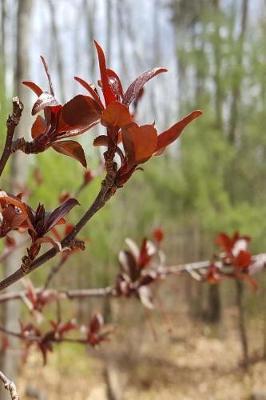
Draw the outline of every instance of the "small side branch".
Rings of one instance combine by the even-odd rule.
[[[0,175],[1,177],[3,171],[10,156],[12,152],[12,144],[16,126],[18,125],[22,114],[23,109],[23,105],[19,99],[18,97],[14,97],[13,100],[13,109],[12,114],[10,114],[8,118],[6,123],[7,129],[6,140],[3,152],[1,157],[0,164]]]
[[[0,380],[3,382],[5,389],[9,391],[11,400],[19,400],[19,395],[18,395],[15,383],[5,376],[3,372],[0,371]]]

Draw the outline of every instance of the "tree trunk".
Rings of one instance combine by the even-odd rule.
[[[60,43],[60,39],[58,29],[56,18],[57,13],[56,12],[56,5],[53,0],[48,0],[48,5],[50,12],[51,30],[53,39],[54,51],[56,63],[56,68],[57,72],[60,91],[60,96],[62,103],[64,103],[66,99],[65,89],[64,78],[64,69],[62,56],[61,49],[62,47]]]
[[[6,65],[5,48],[5,44],[6,40],[5,36],[6,16],[6,4],[5,0],[1,0],[1,6],[0,4],[1,9],[0,14],[1,12],[1,33],[0,52],[0,74],[1,80],[0,78],[1,85],[1,89],[5,94],[5,70]]]
[[[16,136],[25,136],[26,132],[29,132],[29,121],[26,116],[31,114],[29,108],[30,102],[30,98],[29,91],[22,92],[22,85],[19,83],[24,79],[28,78],[29,74],[29,53],[31,36],[30,33],[30,26],[29,22],[33,4],[33,0],[20,0],[18,3],[17,26],[17,53],[15,81],[15,92],[23,101],[25,106],[23,115],[20,124],[17,129]],[[25,154],[18,152],[11,159],[11,168],[10,185],[12,193],[17,193],[21,191],[26,180],[27,169],[25,161]],[[15,338],[9,337],[9,348],[2,354],[1,367],[5,374],[13,380],[16,380],[18,365],[18,344]],[[18,331],[18,322],[20,315],[20,309],[19,302],[8,302],[5,304],[4,315],[5,319],[4,323],[7,330]],[[6,274],[10,274],[16,270],[20,264],[22,254],[20,249],[13,252],[7,260],[5,267]],[[0,394],[1,400],[9,400],[10,396],[6,390]],[[19,284],[15,284],[9,289],[13,291],[16,290]],[[19,235],[16,235],[16,240],[18,243],[21,239]]]
[[[238,39],[236,55],[236,68],[240,70],[239,78],[235,77],[233,84],[232,93],[232,98],[231,111],[229,125],[229,138],[230,142],[234,144],[236,141],[236,131],[238,119],[239,108],[239,104],[241,96],[242,67],[243,61],[243,54],[244,42],[246,31],[247,26],[248,8],[248,0],[243,0],[242,4],[242,8],[241,27]]]
[[[235,281],[236,287],[236,303],[238,310],[238,326],[242,351],[243,364],[244,368],[248,368],[249,362],[248,341],[246,325],[245,314],[244,306],[243,301],[243,297],[244,291],[243,282],[242,282],[238,280]]]

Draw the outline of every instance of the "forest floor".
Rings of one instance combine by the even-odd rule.
[[[106,400],[106,384],[108,380],[117,392],[122,391],[124,396],[118,400],[258,400],[266,400],[266,362],[260,361],[252,362],[248,370],[241,368],[241,350],[237,325],[237,312],[233,308],[227,310],[219,327],[214,327],[188,317],[186,313],[164,314],[160,313],[150,319],[147,313],[140,329],[140,320],[130,329],[124,325],[119,332],[115,332],[111,342],[103,345],[100,350],[85,351],[79,347],[62,346],[49,356],[48,365],[43,368],[39,355],[32,354],[23,368],[23,373],[18,383],[23,400],[38,398],[25,395],[26,388],[33,393],[35,389],[43,395],[42,400]],[[258,356],[263,353],[263,322],[256,320],[248,324],[250,351],[253,355]]]

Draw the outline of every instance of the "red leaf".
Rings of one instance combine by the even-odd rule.
[[[157,151],[160,151],[173,142],[178,138],[186,126],[193,120],[198,117],[202,114],[202,112],[198,110],[192,112],[179,121],[174,125],[170,128],[162,133],[158,136],[158,140]]]
[[[77,205],[79,205],[79,202],[75,199],[73,198],[69,198],[71,199],[68,199],[58,207],[46,217],[44,231],[47,232],[52,229],[55,225],[59,223],[62,218],[64,218],[65,215],[69,213],[72,208]]]
[[[44,118],[39,115],[38,115],[35,120],[32,126],[31,131],[31,135],[33,139],[34,139],[44,133],[46,133],[45,132],[47,128],[46,122],[45,122]]]
[[[89,325],[89,333],[92,334],[98,333],[100,331],[104,324],[104,320],[102,315],[100,313],[96,313],[92,318]]]
[[[117,97],[122,99],[123,97],[123,90],[121,82],[119,76],[111,69],[107,69],[108,80],[113,92]]]
[[[116,101],[109,104],[102,114],[101,121],[102,125],[106,126],[119,127],[123,127],[128,125],[132,122],[132,118],[129,112],[128,107]]]
[[[60,118],[58,126],[58,132],[63,132],[72,130],[76,129],[82,131],[88,129],[100,119],[100,115],[101,111],[100,107],[96,101],[89,96],[77,95],[68,102],[62,107]]]
[[[102,109],[104,108],[102,103],[99,97],[99,96],[93,87],[88,83],[84,80],[78,77],[74,77],[74,79],[80,83],[91,95],[100,107]]]
[[[96,146],[108,146],[109,142],[109,140],[107,136],[105,135],[101,135],[97,137],[96,137],[93,142],[93,145]]]
[[[129,127],[123,130],[122,136],[123,144],[128,160],[129,165],[135,165],[147,161],[153,154],[157,147],[157,132],[154,125],[144,125],[139,127],[136,123],[132,123]]]
[[[101,77],[101,81],[103,93],[105,100],[106,105],[116,100],[116,97],[111,88],[109,83],[105,57],[103,50],[100,46],[95,40],[94,42],[96,47],[98,58],[99,65]]]
[[[9,195],[4,191],[0,191],[0,205],[2,209],[2,214],[3,220],[1,224],[0,231],[1,236],[5,236],[9,231],[13,229],[26,228],[34,229],[32,225],[29,217],[28,206],[17,197]]]
[[[161,228],[158,228],[154,229],[152,233],[155,240],[159,243],[163,240],[164,236],[164,233],[162,229]]]
[[[221,249],[227,253],[231,253],[232,249],[234,245],[234,241],[226,234],[224,233],[220,233],[217,237],[215,241],[215,242]]]
[[[83,167],[87,168],[87,164],[84,151],[81,145],[77,142],[70,140],[65,140],[67,141],[63,141],[55,142],[52,146],[52,148],[58,152],[70,157],[71,157],[77,160],[81,163]]]
[[[28,87],[39,97],[43,92],[43,91],[38,85],[31,81],[24,81],[21,83]]]
[[[139,93],[147,82],[154,77],[159,74],[168,71],[166,70],[168,69],[160,67],[162,68],[155,68],[151,70],[145,72],[139,76],[136,80],[132,82],[125,93],[123,103],[129,106],[131,102],[138,98]]]
[[[32,115],[34,115],[43,110],[47,107],[60,106],[61,109],[61,107],[57,100],[56,100],[54,96],[49,93],[45,92],[42,92],[42,93],[37,100],[33,106],[32,111]]]
[[[147,239],[143,239],[142,244],[140,250],[140,252],[138,262],[140,269],[145,268],[150,261],[151,260],[151,256],[148,251],[148,246]]]
[[[238,254],[234,259],[234,265],[239,268],[243,269],[247,269],[249,266],[251,262],[252,258],[251,253],[248,251],[241,250]]]

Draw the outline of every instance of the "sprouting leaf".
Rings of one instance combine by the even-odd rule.
[[[76,199],[72,198],[71,198],[69,199],[68,199],[53,211],[48,215],[45,221],[44,231],[47,232],[52,229],[55,225],[59,223],[59,222],[65,215],[69,213],[72,208],[77,205],[79,205],[79,203]]]
[[[151,70],[147,71],[143,73],[131,83],[126,92],[124,95],[124,98],[123,103],[129,106],[132,102],[133,101],[138,98],[139,93],[147,82],[154,77],[159,74],[163,72],[166,72],[168,70],[165,68],[161,67],[159,68],[155,68]]]
[[[113,92],[119,99],[121,98],[122,100],[123,96],[123,88],[119,77],[116,73],[116,72],[111,69],[107,69],[108,80]]]
[[[180,135],[186,126],[193,120],[200,116],[203,113],[199,110],[197,110],[192,112],[179,121],[167,130],[162,133],[158,136],[158,141],[157,148],[156,150],[161,152],[164,148],[176,140]]]
[[[96,47],[98,58],[99,65],[101,77],[101,81],[103,93],[106,105],[116,100],[116,97],[112,90],[112,89],[109,83],[105,57],[103,50],[100,46],[95,40],[94,42]]]
[[[102,315],[100,313],[96,313],[92,318],[89,325],[89,333],[91,334],[98,333],[100,331],[104,324],[104,320]]]
[[[45,132],[47,128],[46,122],[45,122],[44,118],[39,115],[38,115],[35,120],[32,126],[31,131],[31,135],[33,139],[34,139],[44,133],[46,133]]]
[[[101,123],[105,126],[119,127],[121,128],[128,125],[132,122],[132,118],[129,112],[128,107],[116,101],[109,104],[105,110],[103,111],[101,119]]]
[[[67,131],[74,129],[87,129],[96,122],[100,119],[101,110],[97,102],[89,96],[77,95],[65,104],[62,109],[59,121],[58,132],[62,132]]]
[[[108,136],[104,135],[99,135],[101,136],[96,137],[93,142],[93,145],[96,146],[108,146],[109,142]]]
[[[47,92],[42,92],[42,93],[34,104],[32,110],[32,115],[34,115],[43,110],[47,107],[55,106],[59,106],[61,107],[57,100],[56,100],[54,96]]]
[[[139,126],[135,123],[132,123],[130,126],[123,130],[122,137],[123,143],[128,160],[129,165],[135,165],[147,161],[152,155],[156,149],[157,145],[157,132],[154,125],[147,125]]]
[[[71,157],[79,161],[82,165],[82,166],[86,168],[87,164],[84,151],[81,145],[77,142],[71,140],[67,140],[65,141],[61,141],[55,142],[52,146],[52,148],[58,152],[70,157]]]
[[[21,83],[28,87],[39,97],[43,92],[43,91],[38,85],[31,81],[24,81]]]
[[[74,79],[82,85],[91,95],[98,104],[102,110],[103,108],[103,106],[98,94],[97,93],[92,85],[88,83],[84,80],[83,79],[78,77],[74,77]]]

